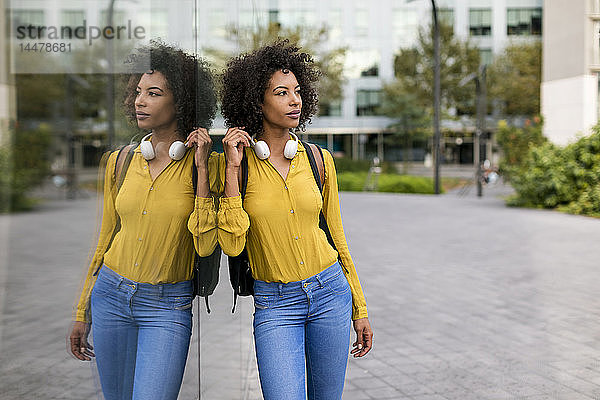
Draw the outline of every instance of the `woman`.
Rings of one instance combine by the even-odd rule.
[[[357,338],[350,353],[361,358],[371,350],[372,336],[365,301],[355,268],[348,250],[341,222],[335,168],[331,155],[324,150],[325,177],[322,197],[314,178],[306,154],[310,150],[297,141],[292,131],[302,129],[317,109],[316,83],[319,75],[312,63],[312,58],[284,40],[231,60],[225,73],[222,112],[229,128],[223,140],[226,161],[224,191],[218,214],[218,240],[225,254],[236,256],[246,247],[255,281],[254,292],[255,311],[253,324],[257,359],[262,390],[265,399],[306,399],[305,380],[309,399],[341,399],[350,342],[350,322],[352,318]],[[240,194],[240,165],[245,153],[248,163],[248,181],[243,203]],[[325,234],[319,227],[319,214],[322,209],[343,265],[338,262],[338,253],[328,242]]]
[[[216,211],[209,193],[208,172],[208,157],[211,141],[206,129],[193,127],[209,125],[216,111],[216,99],[210,71],[202,62],[178,49],[159,42],[152,42],[150,46],[142,49],[134,59],[136,71],[147,71],[130,75],[124,104],[126,113],[142,130],[150,132],[134,150],[129,166],[123,165],[128,150],[111,153],[106,165],[102,224],[99,239],[76,310],[75,320],[70,337],[71,352],[77,359],[86,360],[96,357],[101,386],[105,399],[177,399],[187,357],[192,325],[192,274],[195,250],[202,256],[210,255],[216,244]],[[91,321],[94,348],[86,341]],[[120,189],[116,183],[123,167],[126,174]],[[194,194],[193,168],[197,168],[197,188]]]

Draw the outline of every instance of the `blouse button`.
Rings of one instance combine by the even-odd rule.
[[[147,213],[147,211],[143,211],[143,213],[141,214],[146,215]]]
[[[136,263],[133,265],[137,267],[138,265],[138,263]]]
[[[142,238],[138,238],[138,241],[142,241]]]
[[[151,188],[148,190],[152,191],[153,189],[153,187],[149,187]]]
[[[145,169],[147,169],[147,166],[142,167]]]
[[[300,261],[300,265],[303,265],[305,263],[302,261]]]
[[[290,209],[290,213],[293,214],[294,212],[293,208],[291,211]]]

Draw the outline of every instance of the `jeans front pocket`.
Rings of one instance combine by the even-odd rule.
[[[344,274],[340,270],[340,272],[330,279],[324,282],[323,286],[327,289],[334,294],[339,295],[343,295],[350,291],[350,286]]]
[[[274,300],[274,295],[266,295],[256,294],[252,297],[254,297],[254,305],[256,309],[266,309],[270,308]]]
[[[178,296],[176,297],[172,297],[171,300],[172,308],[175,310],[184,310],[188,309],[192,307],[193,297],[191,296]]]

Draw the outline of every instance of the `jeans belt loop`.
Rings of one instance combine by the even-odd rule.
[[[117,289],[119,289],[123,283],[124,279],[125,278],[121,277],[120,276],[119,281],[117,285]]]
[[[278,294],[280,298],[282,295],[283,288],[283,284],[279,283],[278,286]]]
[[[158,284],[158,290],[159,298],[162,298],[163,296],[164,289],[164,285],[162,284]]]
[[[316,274],[318,275],[315,275],[316,279],[318,282],[321,288],[322,286],[323,288],[323,282],[321,278],[320,274]]]

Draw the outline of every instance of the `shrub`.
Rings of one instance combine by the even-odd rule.
[[[335,158],[336,171],[341,172],[368,172],[372,164],[371,160],[354,160],[345,156],[340,158]],[[397,171],[393,163],[383,162],[381,166],[384,173],[393,173],[397,172]]]
[[[596,126],[590,136],[581,138],[575,142],[564,147],[559,147],[549,143],[530,148],[522,164],[512,178],[511,182],[516,192],[515,196],[509,200],[509,205],[555,208],[576,214],[600,215],[600,126]]]
[[[548,141],[542,134],[542,124],[540,118],[535,118],[534,121],[527,121],[524,127],[520,128],[508,125],[505,121],[499,121],[496,137],[497,141],[503,153],[503,157],[500,163],[500,172],[504,175],[505,179],[510,181],[512,177],[519,174],[528,155],[529,149],[533,147],[539,146]]]
[[[43,181],[48,176],[50,171],[48,157],[48,150],[51,138],[49,128],[43,125],[35,130],[17,130],[13,135],[11,145],[6,145],[0,148],[0,167],[3,172],[0,181],[0,211],[4,212],[30,209],[34,202],[27,196],[28,192]]]
[[[403,193],[434,194],[433,180],[431,178],[414,176],[391,174],[381,173],[378,178],[377,191],[382,192]],[[342,172],[337,174],[338,180],[338,186],[340,191],[363,191],[366,182],[368,178],[368,173],[362,172]]]

